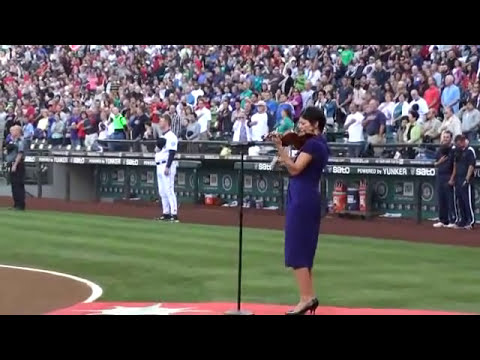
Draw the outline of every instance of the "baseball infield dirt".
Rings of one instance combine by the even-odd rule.
[[[72,279],[45,273],[0,267],[0,282],[2,285],[0,300],[0,315],[33,315],[44,314],[57,309],[71,306],[86,300],[90,296],[92,292],[91,288],[84,284]]]

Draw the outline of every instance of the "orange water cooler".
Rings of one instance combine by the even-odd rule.
[[[341,181],[337,181],[334,186],[334,189],[332,195],[333,208],[333,212],[336,213],[344,211],[346,207],[347,201],[347,189],[346,185],[342,182]]]
[[[362,212],[367,212],[369,211],[368,200],[367,186],[367,182],[365,179],[360,181],[359,188],[359,210]]]

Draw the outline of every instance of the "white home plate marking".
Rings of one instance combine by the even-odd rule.
[[[161,303],[150,306],[136,307],[117,306],[112,309],[99,310],[95,313],[91,313],[90,315],[170,315],[187,312],[192,313],[192,312],[199,313],[207,313],[212,311],[206,310],[195,310],[195,308],[188,307],[186,308],[173,308],[163,307],[163,303]]]
[[[75,276],[58,272],[40,269],[24,267],[15,266],[7,265],[0,265],[0,268],[5,268],[14,269],[33,272],[41,273],[45,273],[50,275],[55,276],[72,279],[73,280],[84,284],[88,286],[91,290],[91,295],[87,299],[82,302],[85,303],[91,303],[98,299],[103,293],[102,288],[96,284],[88,280]]]

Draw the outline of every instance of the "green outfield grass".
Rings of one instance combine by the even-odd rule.
[[[153,301],[180,302],[235,301],[236,297],[238,229],[229,227],[182,224],[167,224],[144,220],[62,213],[30,211],[23,213],[0,210],[0,263],[14,265],[35,267],[63,272],[83,277],[95,282],[104,289],[103,301]],[[362,307],[428,309],[480,312],[480,249],[410,243],[397,241],[322,235],[316,259],[316,289],[323,305]],[[283,235],[281,231],[250,229],[244,231],[244,274],[243,301],[250,302],[289,304],[297,302],[297,294],[293,276],[283,265]]]

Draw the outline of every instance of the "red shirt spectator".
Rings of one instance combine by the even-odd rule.
[[[197,70],[199,71],[201,70],[203,66],[201,62],[198,58],[195,58],[194,62]]]
[[[429,77],[428,79],[428,83],[429,87],[425,92],[424,94],[424,98],[429,108],[433,108],[434,109],[438,112],[440,105],[440,90],[437,88],[436,83],[433,77]]]
[[[5,85],[7,85],[15,81],[14,77],[10,75],[9,75],[5,77],[4,80],[3,79]]]
[[[157,112],[159,109],[159,103],[157,102],[152,102],[152,103],[150,107],[150,114],[151,122],[155,124],[159,123],[159,116],[157,113]]]
[[[28,118],[33,117],[35,114],[35,108],[28,102],[26,102],[23,107],[22,111],[24,115]]]
[[[242,56],[246,56],[251,53],[251,46],[249,45],[241,45],[240,50],[240,51],[242,54]]]

